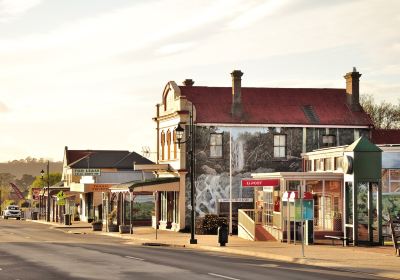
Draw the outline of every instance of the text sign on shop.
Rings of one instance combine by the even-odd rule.
[[[34,188],[30,189],[32,190],[32,199],[35,200],[39,200],[41,190],[43,189],[40,188]]]
[[[242,187],[256,187],[273,186],[278,186],[279,184],[279,180],[277,179],[243,179],[242,182]]]
[[[232,202],[253,202],[253,198],[234,198],[233,197]],[[220,198],[219,200],[218,198],[218,202],[230,202],[231,200],[229,198],[225,199],[224,198]]]
[[[112,185],[113,184],[87,184],[88,188],[88,191],[95,192],[107,192]]]
[[[78,176],[90,176],[101,175],[101,170],[99,169],[93,169],[87,168],[89,169],[73,169],[73,175]]]

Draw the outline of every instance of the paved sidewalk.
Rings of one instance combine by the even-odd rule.
[[[352,271],[396,279],[400,279],[400,258],[394,255],[394,250],[391,246],[371,247],[344,247],[338,242],[336,246],[328,245],[317,245],[305,246],[305,257],[302,256],[301,244],[296,245],[277,242],[255,242],[241,239],[236,236],[229,236],[229,242],[226,247],[220,247],[216,235],[195,235],[199,243],[195,245],[189,244],[190,234],[167,231],[157,231],[157,240],[155,229],[148,227],[135,227],[132,234],[124,234],[92,231],[90,224],[83,222],[73,222],[73,226],[65,226],[58,224],[50,223],[55,228],[70,233],[97,234],[106,235],[125,239],[127,244],[132,244],[141,245],[145,243],[154,243],[159,245],[176,246],[211,251],[243,255],[280,261],[284,261],[317,266],[334,268],[343,270]],[[36,222],[47,223],[42,221],[34,221]]]

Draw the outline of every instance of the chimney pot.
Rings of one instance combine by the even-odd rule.
[[[192,79],[186,79],[183,81],[183,85],[186,86],[193,86],[194,82]]]
[[[232,105],[231,112],[233,117],[237,118],[241,118],[243,113],[241,95],[241,78],[243,74],[240,70],[235,70],[231,73],[232,79]]]
[[[346,74],[344,77],[346,80],[346,93],[347,103],[352,110],[355,111],[360,111],[361,107],[359,100],[359,79],[361,75],[358,71],[357,73],[356,67],[353,67],[353,71]]]

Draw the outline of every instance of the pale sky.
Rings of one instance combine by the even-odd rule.
[[[156,138],[154,121],[155,105],[161,102],[162,90],[168,81],[173,80],[180,84],[186,78],[192,78],[197,86],[231,86],[230,72],[234,69],[243,70],[242,85],[252,87],[346,87],[343,75],[355,66],[361,74],[361,93],[371,94],[379,101],[397,102],[400,96],[400,0],[325,1],[317,0],[162,0],[0,0],[0,162],[29,156],[62,160],[64,146],[74,149],[121,149],[141,152],[143,146],[150,146],[154,153]]]

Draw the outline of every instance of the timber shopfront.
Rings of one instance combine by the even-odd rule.
[[[316,239],[324,239],[328,237],[337,236],[348,244],[359,245],[363,244],[372,245],[378,245],[383,243],[382,232],[382,198],[381,175],[381,149],[364,138],[360,138],[351,145],[319,150],[303,154],[304,172],[255,173],[251,176],[256,180],[268,180],[275,183],[265,186],[256,187],[255,191],[256,207],[253,219],[256,225],[261,223],[264,229],[278,240],[290,242],[301,240],[304,233],[306,243],[311,243]],[[241,236],[251,235],[251,230],[243,217],[239,221],[239,226],[243,228]]]

